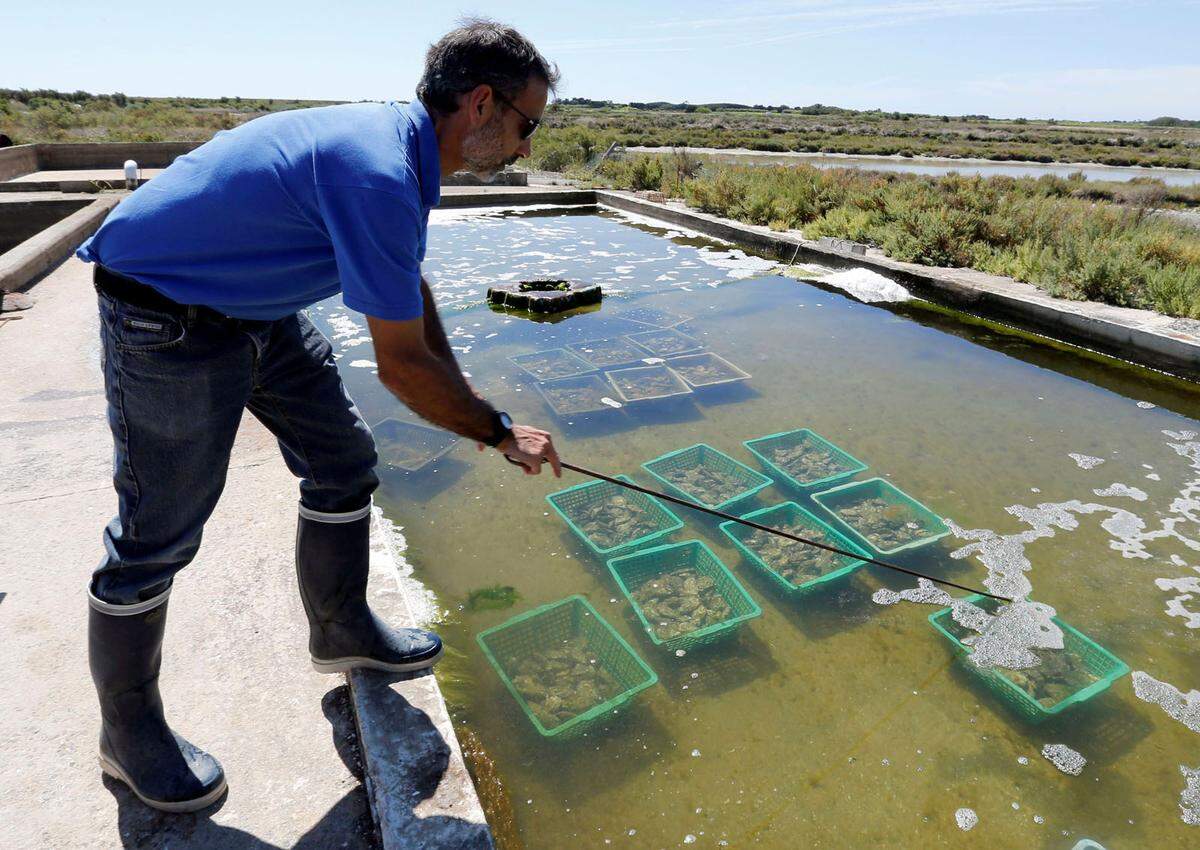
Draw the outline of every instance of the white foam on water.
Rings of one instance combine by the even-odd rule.
[[[743,279],[769,273],[776,268],[777,262],[746,254],[742,249],[734,249],[727,251],[718,251],[702,246],[697,252],[697,258],[707,265],[724,270],[727,278],[738,279]]]
[[[872,599],[876,604],[885,605],[892,605],[902,601],[941,606],[951,605],[953,599],[949,594],[937,587],[929,580],[922,578],[918,578],[918,586],[898,592],[883,588],[878,590],[873,594]]]
[[[1181,690],[1170,684],[1156,679],[1144,671],[1133,671],[1132,678],[1136,696],[1146,702],[1157,705],[1170,717],[1182,723],[1191,731],[1200,733],[1200,690],[1192,690],[1185,694]]]
[[[912,296],[903,286],[876,272],[861,267],[822,276],[821,282],[834,286],[847,292],[862,301],[869,303],[896,303],[909,300]]]
[[[1186,785],[1181,794],[1179,805],[1182,813],[1181,817],[1185,824],[1196,826],[1200,826],[1200,767],[1190,768],[1180,764],[1179,769],[1185,778]]]
[[[351,362],[349,365],[356,368],[377,368],[377,364],[373,361],[364,359],[359,359]]]
[[[980,668],[999,667],[1014,670],[1027,669],[1038,665],[1042,662],[1032,649],[1063,650],[1063,633],[1052,620],[1056,610],[1042,603],[1019,601],[1001,607],[979,635],[966,637],[963,644],[973,647],[969,659]]]
[[[360,336],[338,342],[342,350],[344,350],[364,343],[371,342],[372,337],[368,335],[364,336]]]
[[[1144,491],[1138,488],[1115,482],[1107,488],[1099,488],[1092,490],[1095,495],[1103,497],[1114,497],[1123,496],[1131,498],[1137,501],[1146,501],[1149,495]]]
[[[609,397],[606,396],[601,398],[601,403],[611,408],[617,409],[622,407],[622,404]]]
[[[374,532],[371,537],[371,569],[384,571],[392,576],[408,607],[415,625],[427,628],[436,624],[441,617],[437,598],[432,591],[415,578],[412,566],[406,559],[407,542],[400,527],[386,517],[379,505],[372,508]]]
[[[1068,455],[1074,460],[1078,467],[1085,470],[1089,470],[1105,462],[1104,458],[1096,457],[1073,452]]]
[[[1153,409],[1157,406],[1152,403],[1144,401],[1137,401],[1137,407],[1144,409]]]
[[[332,341],[352,338],[361,335],[364,328],[353,319],[348,313],[335,313],[325,317],[332,331]]]
[[[1087,763],[1086,758],[1078,752],[1063,744],[1046,744],[1042,750],[1042,755],[1064,773],[1076,776],[1080,775]]]
[[[969,831],[978,824],[979,818],[975,811],[970,808],[963,807],[956,810],[955,815],[955,820],[958,827],[964,832]]]

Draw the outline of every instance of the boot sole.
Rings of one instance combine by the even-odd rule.
[[[218,786],[204,796],[184,801],[162,801],[147,797],[136,786],[119,766],[100,755],[99,764],[103,773],[123,783],[146,805],[157,810],[172,813],[191,813],[209,807],[219,799],[227,790],[227,782],[223,775]]]
[[[366,657],[350,657],[328,660],[311,659],[313,668],[319,673],[326,674],[345,672],[355,669],[369,669],[387,672],[401,673],[418,671],[430,668],[443,656],[445,647],[441,647],[435,655],[421,661],[400,663],[389,663]]]

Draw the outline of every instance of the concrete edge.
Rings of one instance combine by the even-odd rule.
[[[24,241],[0,256],[0,291],[8,292],[19,290],[69,256],[84,240],[95,232],[108,214],[120,200],[122,195],[103,195],[53,225]]]
[[[397,675],[355,669],[348,676],[369,804],[385,850],[412,850],[416,848],[462,848],[466,850],[493,850],[494,845],[476,789],[468,772],[443,696],[433,674]],[[391,624],[408,626],[418,625],[404,587],[413,582],[403,577],[390,524],[376,506],[372,521],[369,595],[373,610]]]
[[[562,205],[579,205],[596,203],[596,191],[588,189],[521,187],[506,188],[500,189],[491,189],[487,191],[442,193],[438,209],[469,207],[545,204]]]
[[[1053,297],[1029,284],[968,269],[931,267],[892,260],[873,250],[865,256],[852,256],[820,246],[793,233],[785,234],[707,214],[677,205],[649,201],[625,192],[595,190],[597,204],[654,218],[711,236],[771,252],[785,262],[799,260],[819,262],[841,268],[864,267],[887,275],[923,298],[984,318],[990,319],[1195,382],[1200,380],[1200,337],[1171,326],[1178,320],[1151,311],[1117,307],[1096,302],[1079,302]]]

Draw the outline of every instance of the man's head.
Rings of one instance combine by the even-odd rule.
[[[553,91],[559,79],[558,71],[517,30],[489,20],[471,18],[429,48],[417,95],[436,121],[444,175],[465,168],[486,181],[518,158],[530,155],[530,138],[545,108],[549,92]]]

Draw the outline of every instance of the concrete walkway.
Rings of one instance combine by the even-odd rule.
[[[100,531],[116,508],[110,482],[111,449],[98,364],[97,320],[89,267],[72,258],[31,290],[38,303],[19,320],[0,324],[0,529],[0,682],[0,848],[373,847],[374,837],[365,791],[355,775],[359,761],[345,680],[313,673],[306,654],[307,631],[291,565],[297,489],[270,436],[250,418],[243,423],[223,499],[207,529],[200,555],[177,579],[170,604],[162,685],[169,718],[181,732],[222,759],[231,788],[225,799],[199,815],[156,816],[116,782],[102,779],[95,760],[98,713],[86,663],[86,582],[100,554]]]

